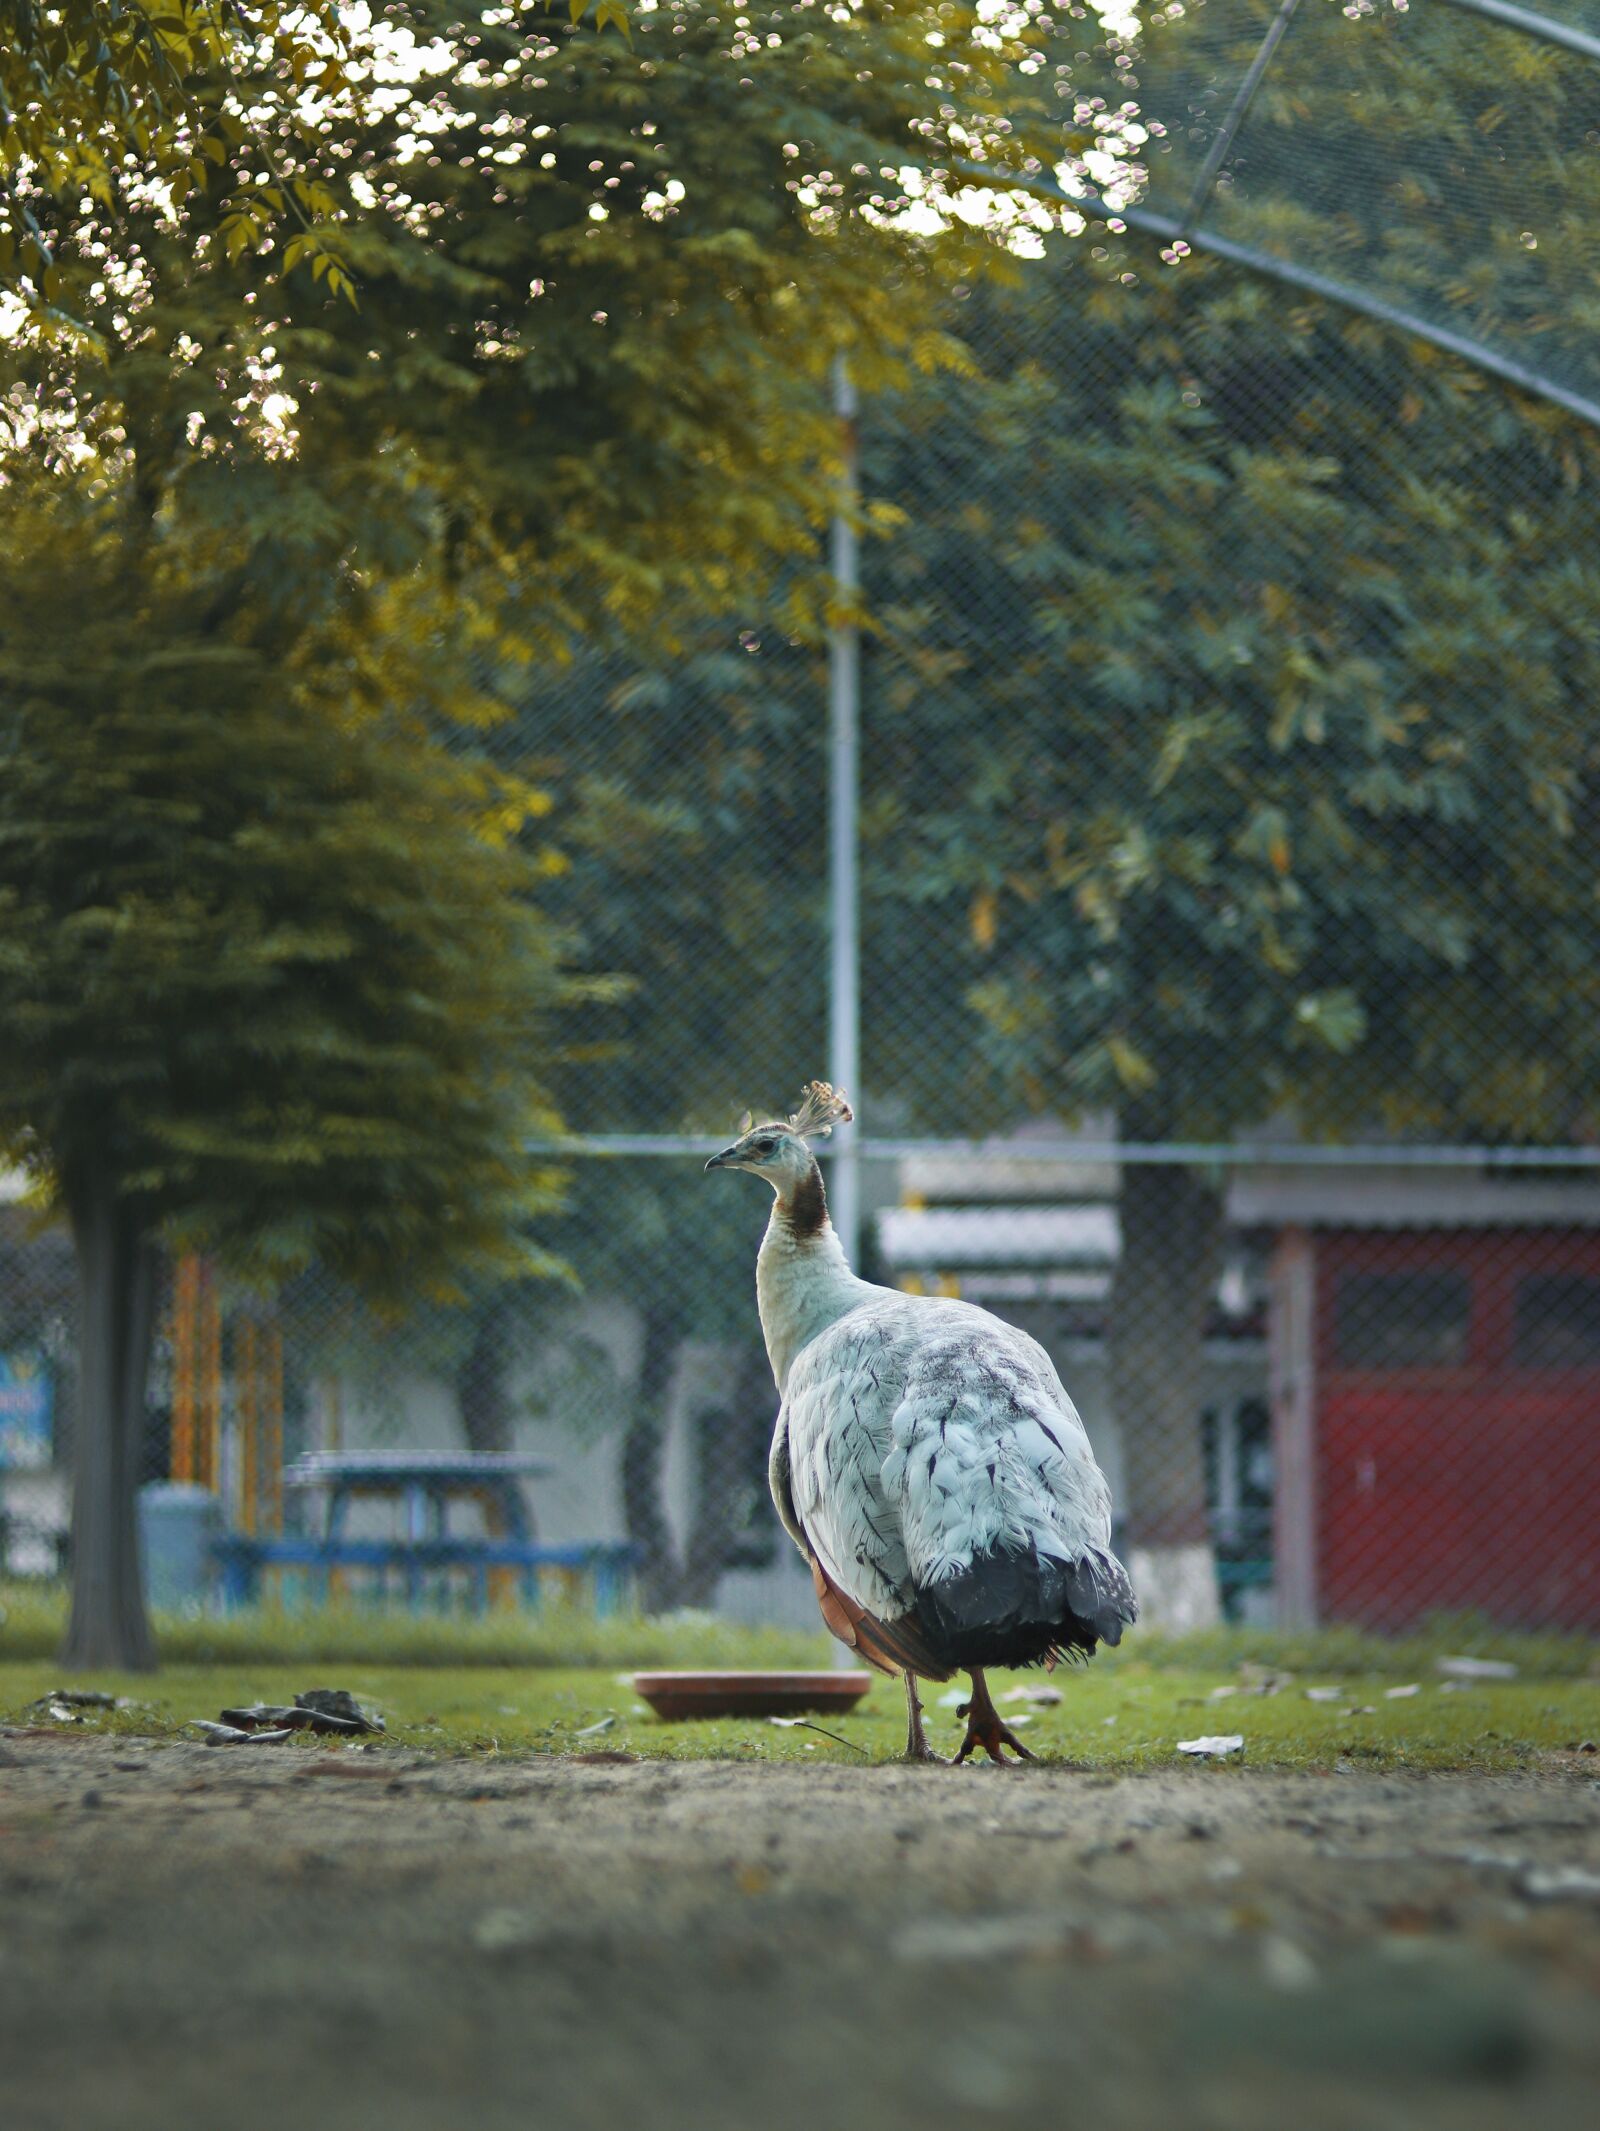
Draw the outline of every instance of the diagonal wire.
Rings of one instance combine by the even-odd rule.
[[[1287,31],[1299,5],[1299,0],[1282,0],[1279,7],[1247,69],[1196,178],[1181,219],[1185,231],[1197,224],[1221,169],[1276,50]]]

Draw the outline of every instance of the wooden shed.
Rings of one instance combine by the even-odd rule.
[[[1600,1223],[1593,1185],[1483,1184],[1471,1193],[1388,1178],[1380,1193],[1322,1195],[1322,1208],[1280,1206],[1272,1259],[1269,1334],[1276,1478],[1274,1532],[1279,1617],[1290,1626],[1342,1619],[1381,1629],[1409,1628],[1435,1613],[1479,1614],[1505,1624],[1600,1629]]]

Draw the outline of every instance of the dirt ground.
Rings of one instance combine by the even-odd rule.
[[[1116,1779],[1065,1772],[431,1758],[396,1749],[231,1749],[0,1731],[0,2118],[11,2131],[114,2131],[328,2121],[347,2127],[641,2126],[736,2131],[1019,2123],[1316,2131],[1328,2127],[1589,2125],[1600,2071],[1600,1785],[1593,1756],[1552,1771],[1494,1777],[1268,1776],[1222,1765]]]

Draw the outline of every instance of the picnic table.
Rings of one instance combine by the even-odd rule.
[[[491,1571],[516,1573],[528,1604],[538,1604],[538,1570],[551,1567],[592,1578],[597,1612],[613,1613],[623,1601],[633,1550],[627,1543],[599,1541],[546,1545],[537,1541],[519,1479],[547,1475],[556,1469],[548,1459],[523,1454],[379,1449],[306,1454],[283,1470],[284,1490],[326,1494],[321,1531],[291,1537],[229,1532],[215,1546],[226,1601],[246,1605],[257,1596],[261,1569],[308,1568],[317,1578],[319,1596],[326,1598],[330,1573],[353,1567],[401,1574],[412,1607],[419,1605],[428,1573],[466,1569],[472,1602],[480,1611],[488,1602]],[[402,1532],[392,1537],[350,1538],[345,1527],[350,1504],[361,1497],[388,1499],[400,1506]],[[484,1536],[451,1536],[447,1512],[452,1499],[476,1500],[483,1506],[487,1531]]]
[[[330,1541],[342,1538],[350,1502],[362,1496],[392,1499],[401,1505],[405,1543],[412,1545],[446,1537],[448,1505],[452,1498],[481,1501],[491,1532],[525,1542],[534,1537],[518,1477],[546,1477],[557,1469],[547,1458],[523,1454],[370,1449],[305,1454],[283,1470],[284,1490],[319,1490],[327,1493],[324,1534]]]

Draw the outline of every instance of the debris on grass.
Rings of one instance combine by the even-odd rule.
[[[1243,1750],[1244,1740],[1242,1734],[1203,1736],[1191,1740],[1176,1742],[1177,1751],[1187,1755],[1205,1758],[1220,1758]]]
[[[276,1744],[303,1730],[323,1735],[350,1736],[385,1731],[384,1719],[363,1710],[347,1690],[319,1688],[297,1693],[293,1705],[256,1704],[222,1708],[219,1721],[192,1720],[210,1745]]]
[[[1316,1965],[1302,1947],[1287,1937],[1273,1933],[1263,1943],[1261,1961],[1263,1977],[1269,1988],[1286,1993],[1302,1992],[1314,1988],[1319,1980]]]
[[[1335,1685],[1306,1688],[1303,1692],[1306,1700],[1317,1703],[1335,1703],[1346,1699],[1346,1690]]]
[[[1061,1689],[1051,1685],[1024,1684],[1009,1690],[1000,1696],[999,1700],[1006,1704],[1026,1703],[1039,1707],[1052,1707],[1062,1704],[1064,1697]]]
[[[26,1705],[28,1712],[37,1711],[47,1715],[57,1724],[81,1724],[90,1721],[90,1712],[134,1709],[145,1706],[129,1696],[115,1696],[107,1691],[55,1688]]]
[[[382,1717],[363,1710],[349,1691],[343,1689],[313,1688],[295,1695],[295,1706],[317,1714],[353,1722],[361,1731],[382,1732],[386,1727]]]
[[[614,1728],[617,1720],[614,1714],[608,1713],[593,1723],[580,1729],[572,1735],[576,1738],[586,1738],[600,1735]]]
[[[1420,1685],[1415,1683],[1390,1687],[1384,1690],[1385,1700],[1395,1700],[1416,1697],[1420,1692]]]
[[[1465,1681],[1502,1681],[1516,1679],[1519,1673],[1518,1665],[1508,1660],[1486,1659],[1469,1656],[1444,1656],[1436,1659],[1436,1669],[1450,1678]]]
[[[1552,1868],[1537,1868],[1526,1871],[1517,1883],[1518,1891],[1528,1898],[1541,1901],[1571,1899],[1600,1901],[1600,1872],[1578,1865],[1563,1865]]]
[[[769,1724],[782,1728],[803,1728],[811,1730],[866,1757],[870,1758],[865,1747],[813,1723],[809,1719],[802,1717],[771,1716],[766,1720]],[[814,1750],[810,1743],[806,1742],[803,1750]]]
[[[1238,1667],[1241,1690],[1248,1693],[1263,1695],[1275,1695],[1293,1683],[1294,1674],[1288,1670],[1271,1667],[1249,1660],[1243,1660]]]

